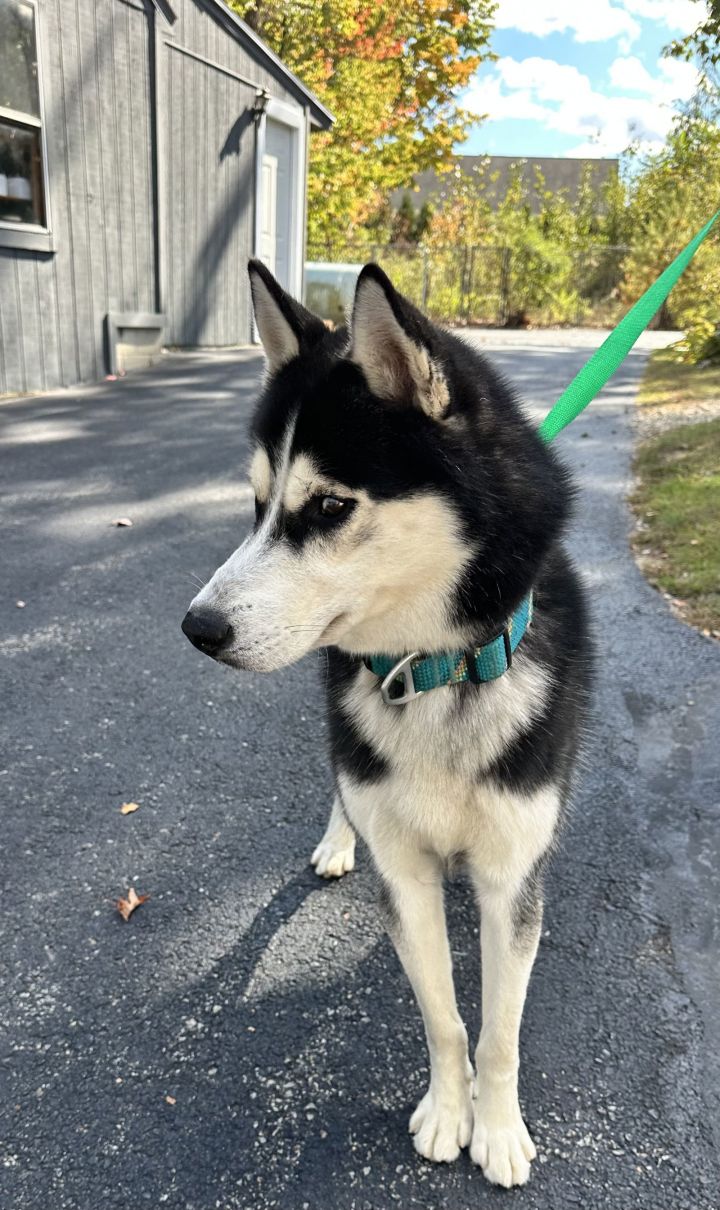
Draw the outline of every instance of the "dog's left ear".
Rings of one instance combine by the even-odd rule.
[[[397,292],[386,275],[377,265],[369,264],[363,268],[357,283],[351,322],[351,345],[348,356],[361,368],[371,390],[375,395],[398,404],[404,403],[417,406],[434,419],[441,419],[446,415],[450,402],[447,382],[441,366],[432,354],[428,329],[420,313]]]
[[[326,331],[322,321],[290,296],[280,285],[264,264],[257,260],[251,260],[248,266],[255,319],[260,337],[267,357],[269,370],[272,374],[299,354],[303,346],[316,342]]]

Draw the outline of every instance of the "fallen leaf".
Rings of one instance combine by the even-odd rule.
[[[16,603],[16,607],[19,608],[24,608],[26,604],[27,603],[23,600],[17,600]]]
[[[175,1105],[176,1103],[176,1098],[173,1097],[169,1095],[166,1095],[165,1100],[169,1105]]]
[[[113,520],[111,524],[116,527],[132,527],[133,523],[131,519],[127,517],[121,517]]]
[[[133,813],[139,809],[140,804],[135,802],[123,802],[120,807],[120,813],[123,815],[127,815]]]
[[[150,896],[146,894],[138,896],[133,886],[128,889],[127,899],[121,897],[116,902],[116,908],[126,922],[130,917],[136,908],[148,900]]]

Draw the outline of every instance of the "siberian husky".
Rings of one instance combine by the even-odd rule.
[[[377,870],[387,928],[419,1002],[432,1066],[429,1087],[409,1121],[416,1151],[431,1161],[452,1161],[466,1145],[489,1181],[508,1187],[526,1182],[536,1152],[518,1103],[519,1027],[541,927],[543,872],[563,815],[587,706],[590,663],[585,603],[578,579],[560,541],[572,495],[567,473],[539,436],[494,368],[462,339],[431,324],[372,263],[359,274],[349,329],[332,330],[286,294],[262,263],[252,261],[250,275],[256,323],[267,358],[267,372],[252,426],[253,453],[249,473],[256,500],[255,528],[193,600],[182,630],[201,651],[232,667],[270,673],[324,647],[329,661],[328,708],[336,792],[327,829],[311,859],[319,875],[337,878],[353,868],[356,833],[366,842]],[[455,997],[443,902],[443,874],[460,859],[472,877],[481,917],[482,1025],[473,1068]]]

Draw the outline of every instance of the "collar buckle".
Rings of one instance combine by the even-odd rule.
[[[383,679],[380,687],[382,698],[386,705],[401,706],[422,695],[424,691],[415,689],[412,670],[412,663],[419,657],[420,652],[416,651],[407,655],[398,661]],[[403,691],[399,696],[391,696],[391,689],[399,679],[402,683]]]

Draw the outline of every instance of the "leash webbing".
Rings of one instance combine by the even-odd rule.
[[[714,215],[638,300],[577,374],[546,416],[539,429],[540,436],[548,444],[592,401],[619,367],[637,340],[666,299],[720,215],[720,209]]]

